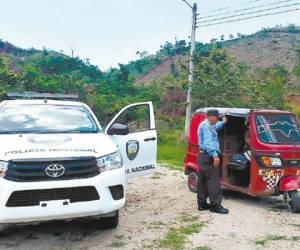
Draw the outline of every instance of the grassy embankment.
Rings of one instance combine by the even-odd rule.
[[[158,131],[158,162],[164,164],[168,165],[170,168],[178,170],[183,170],[183,163],[185,155],[186,149],[186,144],[182,139],[182,130],[169,130],[163,129]]]

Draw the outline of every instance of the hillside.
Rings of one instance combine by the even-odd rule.
[[[291,71],[297,63],[298,57],[295,45],[300,44],[300,27],[291,28],[285,27],[287,28],[280,28],[264,29],[254,34],[246,36],[239,34],[239,38],[223,41],[214,42],[211,46],[215,45],[216,46],[226,48],[238,63],[244,63],[253,69],[271,67],[275,65],[282,65],[289,71]],[[142,83],[146,83],[156,78],[160,78],[167,75],[172,75],[172,64],[181,63],[188,64],[188,55],[176,55],[174,56],[169,56],[163,59],[161,64],[156,66],[146,74],[138,77],[137,82]]]
[[[81,99],[89,104],[104,123],[124,105],[138,101],[152,100],[157,108],[157,114],[163,125],[181,127],[184,116],[186,93],[188,56],[190,45],[184,40],[176,40],[174,44],[166,42],[155,55],[150,55],[145,51],[138,52],[140,59],[124,64],[119,64],[119,68],[112,68],[107,71],[101,71],[97,66],[90,64],[89,60],[83,60],[78,57],[71,57],[59,52],[49,50],[23,49],[9,43],[0,40],[0,100],[5,98],[5,93],[9,91],[29,91],[67,93],[79,94]],[[196,46],[194,94],[195,95],[194,108],[205,105],[222,105],[231,106],[240,105],[252,107],[263,107],[270,106],[282,108],[286,106],[286,94],[298,92],[290,86],[299,85],[300,77],[300,29],[290,24],[289,28],[281,28],[264,29],[254,34],[246,36],[239,34],[237,38],[224,41],[214,41],[206,44],[198,42]],[[172,119],[178,122],[173,124]],[[207,98],[213,94],[213,98]]]
[[[247,36],[237,40],[231,41],[226,42],[224,47],[228,48],[229,52],[233,54],[237,61],[238,62],[246,63],[248,65],[252,67],[263,67],[261,68],[270,67],[276,65],[282,65],[286,67],[290,72],[296,64],[298,59],[296,50],[295,45],[300,43],[300,27],[294,32],[290,32],[286,29],[273,30],[265,32],[259,32],[253,35]]]

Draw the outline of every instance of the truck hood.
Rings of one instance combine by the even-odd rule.
[[[95,134],[25,134],[21,135],[17,134],[5,135],[0,135],[0,160],[6,161],[18,159],[56,158],[89,156],[100,157],[117,151],[117,147],[107,135],[100,133]]]

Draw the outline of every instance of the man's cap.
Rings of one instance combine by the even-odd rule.
[[[216,109],[211,109],[207,110],[207,116],[220,116],[219,111]]]

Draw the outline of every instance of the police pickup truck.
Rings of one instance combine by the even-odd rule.
[[[153,173],[155,169],[157,145],[157,138],[152,102],[145,102],[132,104],[124,108],[108,123],[107,127],[103,129],[93,112],[86,104],[72,100],[66,100],[67,95],[41,94],[31,92],[22,94],[10,93],[9,97],[18,97],[18,99],[2,101],[0,107],[0,225],[18,224],[60,219],[70,219],[80,217],[95,216],[101,226],[108,228],[116,228],[119,221],[119,209],[125,205],[125,196],[126,178],[136,177]]]

